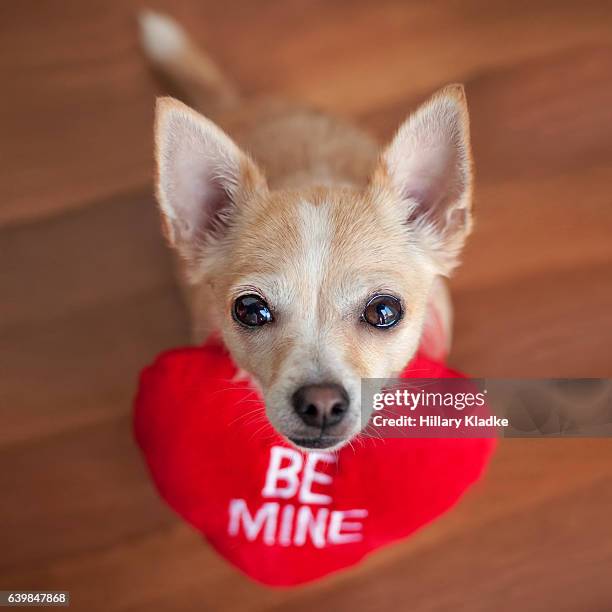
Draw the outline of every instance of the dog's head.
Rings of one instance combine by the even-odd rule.
[[[271,191],[256,164],[217,126],[176,100],[163,99],[158,103],[156,137],[159,177],[158,196],[168,239],[185,261],[194,290],[193,317],[219,330],[236,363],[252,377],[265,398],[267,417],[278,432],[302,448],[337,448],[361,430],[360,382],[363,377],[386,378],[400,371],[417,349],[425,317],[429,292],[437,275],[447,275],[453,269],[471,225],[471,172],[467,110],[462,87],[453,85],[439,92],[402,125],[390,145],[383,151],[367,189],[323,188],[294,191]]]

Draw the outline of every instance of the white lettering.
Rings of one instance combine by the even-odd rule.
[[[242,523],[246,537],[250,541],[254,541],[263,529],[263,540],[266,545],[273,545],[275,542],[275,535],[277,524],[279,505],[277,502],[268,502],[263,504],[257,512],[254,518],[250,515],[245,499],[234,499],[230,501],[229,512],[230,515],[228,533],[233,536],[238,535]]]

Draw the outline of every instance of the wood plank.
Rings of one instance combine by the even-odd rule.
[[[609,534],[609,509],[612,499],[610,486],[612,479],[608,477],[589,485],[580,486],[571,494],[566,494],[531,508],[532,518],[519,514],[505,517],[497,523],[482,523],[446,540],[443,545],[420,551],[418,555],[393,562],[375,572],[365,572],[290,601],[294,611],[311,610],[322,602],[332,610],[348,612],[358,610],[365,612],[396,609],[399,602],[418,610],[441,611],[453,609],[485,612],[492,609],[511,612],[520,609],[547,610],[606,610],[610,601],[608,578],[612,560],[612,551],[601,543],[600,534]],[[589,522],[590,529],[585,533],[584,522]],[[269,610],[286,609],[282,604]],[[541,555],[546,554],[546,563],[541,563]]]
[[[0,283],[9,298],[0,302],[0,360],[3,364],[3,401],[0,408],[3,423],[0,446],[124,414],[130,409],[130,401],[139,369],[161,350],[186,343],[188,338],[187,318],[175,286],[169,254],[160,235],[157,211],[150,196],[136,195],[104,202],[43,223],[4,229],[1,234],[7,255],[0,260]]]
[[[21,589],[32,588],[41,583],[50,588],[71,588],[77,609],[108,610],[110,593],[114,593],[113,609],[165,609],[175,600],[177,609],[189,609],[196,604],[212,610],[263,610],[282,602],[303,610],[320,600],[339,610],[361,610],[359,601],[370,601],[364,610],[390,609],[399,596],[414,603],[415,609],[443,610],[445,605],[459,605],[466,584],[484,583],[482,611],[509,589],[517,571],[527,587],[514,593],[513,606],[546,605],[552,592],[529,587],[528,571],[534,571],[534,580],[555,581],[579,560],[598,570],[581,577],[592,601],[605,601],[606,590],[600,579],[612,554],[612,550],[599,539],[610,532],[608,517],[611,499],[603,492],[612,477],[612,448],[607,440],[503,440],[486,478],[452,512],[407,541],[380,552],[353,571],[301,589],[285,591],[268,590],[241,577],[199,541],[199,536],[170,516],[142,477],[141,463],[127,442],[121,421],[101,428],[81,431],[78,442],[66,445],[66,436],[56,436],[45,445],[43,455],[59,467],[50,474],[41,473],[38,461],[30,460],[18,466],[22,475],[41,489],[40,502],[25,512],[2,516],[3,524],[11,525],[9,545],[18,544],[26,533],[32,546],[27,564],[18,561],[3,571],[4,581]],[[553,592],[579,609],[580,599],[571,597],[572,581]],[[548,565],[540,563],[545,547],[554,546],[553,573],[547,577]],[[64,496],[72,497],[74,513],[67,517],[61,515]],[[82,458],[81,442],[89,451],[86,465],[91,473],[74,467]],[[95,483],[97,489],[84,498],[78,492]],[[121,514],[140,517],[138,521],[120,521]],[[3,463],[18,454],[2,451]],[[444,585],[442,596],[434,584]],[[66,449],[55,461],[58,449]],[[584,521],[593,528],[585,531]]]
[[[196,39],[203,42],[243,87],[244,92],[283,93],[349,116],[420,95],[448,81],[469,80],[473,75],[589,43],[610,43],[608,2],[541,2],[526,9],[506,0],[493,9],[483,0],[438,3],[358,2],[332,4],[299,0],[283,3],[265,2],[252,5],[236,0],[221,4],[157,1],[156,5],[185,22]],[[11,181],[3,186],[0,201],[0,223],[31,218],[38,214],[50,214],[143,186],[151,175],[151,123],[154,94],[159,90],[139,50],[135,18],[140,3],[97,0],[65,3],[60,11],[54,2],[25,0],[4,11],[1,34],[6,50],[0,65],[12,82],[0,103],[0,112],[5,142],[10,142],[2,163]]]
[[[5,143],[11,144],[3,153],[3,171],[10,180],[2,183],[0,222],[22,220],[82,205],[118,192],[126,192],[147,183],[151,170],[151,131],[153,86],[137,48],[133,18],[128,4],[95,1],[86,3],[69,2],[60,11],[54,2],[26,2],[5,7],[2,21],[2,40],[9,53],[3,53],[2,68],[11,85],[5,89],[0,108]]]
[[[130,433],[130,411],[137,373],[159,350],[187,342],[187,323],[150,193],[152,97],[160,90],[139,52],[134,16],[141,2],[23,0],[0,8],[1,69],[6,84],[0,104],[3,173],[0,177],[0,379],[0,539],[0,588],[71,590],[74,610],[224,610],[231,611],[324,610],[508,610],[603,611],[611,608],[612,534],[612,447],[608,440],[503,440],[486,476],[454,510],[407,541],[384,550],[353,570],[299,590],[270,590],[252,583],[230,567],[169,511],[155,494]],[[483,376],[612,376],[612,324],[610,168],[612,164],[612,8],[608,2],[443,0],[438,2],[288,0],[284,2],[156,0],[154,7],[173,13],[250,94],[284,93],[356,119],[381,138],[388,138],[410,109],[445,81],[465,80],[470,104],[477,175],[477,226],[453,286],[457,311],[453,365]]]

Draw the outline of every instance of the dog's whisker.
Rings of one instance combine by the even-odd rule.
[[[266,422],[258,429],[254,432],[253,433],[249,439],[249,441],[250,441],[260,433],[265,430],[266,427],[270,426],[268,422]]]
[[[385,440],[377,429],[372,429],[370,430],[375,435],[371,435],[371,436],[373,439],[377,439],[383,441]],[[370,428],[366,428],[366,432],[370,435],[369,431],[367,430]]]
[[[258,423],[268,423],[267,419],[264,414],[259,414],[251,417],[246,421],[242,424],[246,427],[254,425]]]
[[[263,412],[263,406],[259,406],[255,408],[244,412],[230,422],[229,425],[231,425],[237,422],[242,419],[244,419],[252,415]]]

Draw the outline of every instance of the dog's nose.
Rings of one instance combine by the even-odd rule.
[[[306,425],[323,428],[337,424],[342,420],[349,407],[349,398],[344,388],[335,384],[317,384],[301,386],[293,395],[292,400],[295,411]]]

